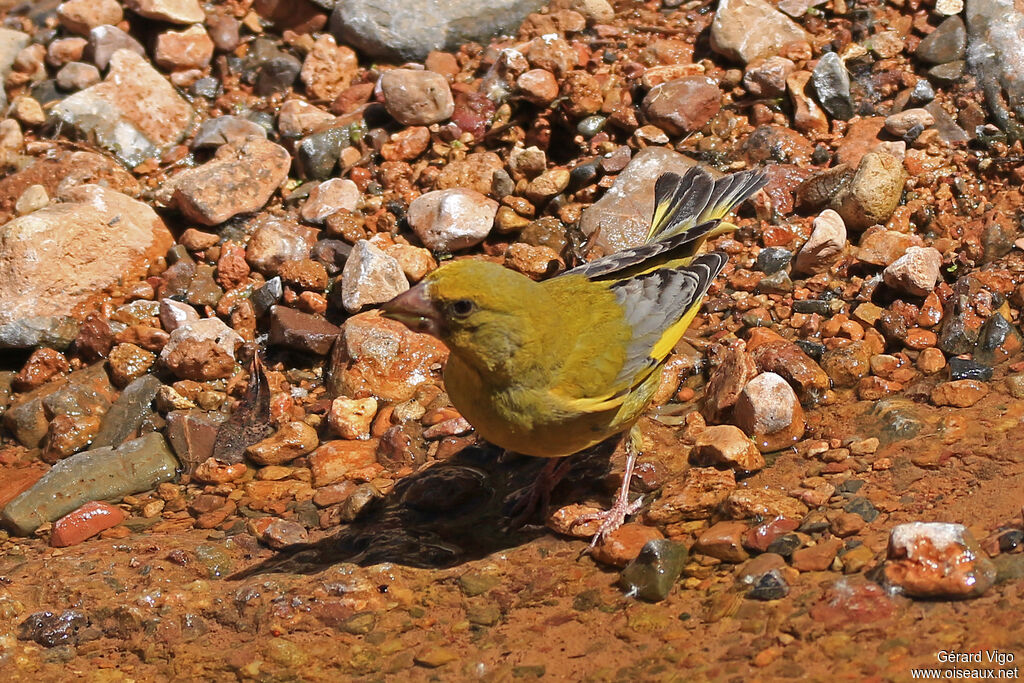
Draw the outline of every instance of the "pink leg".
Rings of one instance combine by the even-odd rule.
[[[590,521],[601,521],[601,524],[593,537],[589,547],[592,551],[598,542],[617,529],[625,522],[626,517],[638,511],[643,503],[642,497],[630,503],[629,498],[629,492],[631,480],[634,470],[638,452],[634,444],[634,439],[632,433],[626,441],[627,459],[622,483],[617,499],[607,511],[584,516],[580,518],[579,523]]]

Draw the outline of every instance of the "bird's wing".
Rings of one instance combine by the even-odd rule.
[[[758,170],[732,174],[716,180],[700,166],[694,166],[681,177],[674,173],[665,173],[658,178],[655,187],[655,208],[646,242],[666,240],[708,222],[722,219],[737,205],[753,194],[767,183],[767,176]]]
[[[630,272],[639,265],[643,271],[656,267],[666,261],[692,256],[703,241],[720,224],[720,220],[713,220],[698,226],[686,232],[675,235],[663,241],[657,241],[620,251],[580,265],[557,276],[582,275],[591,280],[601,280],[618,279],[635,274]]]
[[[682,267],[656,269],[610,285],[632,331],[632,337],[627,346],[625,360],[613,385],[632,388],[646,379],[655,368],[659,366],[678,342],[696,314],[707,289],[726,263],[727,257],[723,252],[711,252],[695,258],[690,264]]]

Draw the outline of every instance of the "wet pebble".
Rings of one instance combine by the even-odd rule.
[[[737,563],[742,562],[750,556],[743,546],[743,539],[748,529],[748,525],[744,522],[738,521],[723,521],[714,524],[699,535],[692,548],[692,552],[710,556],[726,562]]]
[[[119,524],[126,519],[125,513],[120,509],[105,503],[95,501],[91,501],[64,516],[54,523],[50,538],[50,545],[54,547],[64,547],[76,545],[98,534],[103,531]]]
[[[682,571],[687,559],[687,551],[684,545],[665,539],[656,539],[647,542],[636,557],[622,571],[619,578],[619,584],[626,594],[651,602],[658,602],[667,598],[672,588]]]
[[[989,385],[974,379],[961,379],[942,383],[936,386],[931,392],[931,400],[934,405],[941,406],[950,406],[962,408],[970,407],[986,396],[989,392]]]
[[[319,441],[316,429],[301,421],[293,421],[283,425],[271,436],[247,448],[246,455],[254,462],[264,465],[277,465],[289,462],[294,459],[312,452],[318,446]]]
[[[595,560],[603,564],[619,567],[624,567],[639,556],[640,552],[648,542],[656,540],[663,540],[662,534],[655,528],[635,523],[629,523],[623,525],[609,534],[596,545],[592,553]]]
[[[900,257],[887,266],[883,272],[885,283],[898,291],[915,296],[925,296],[934,289],[940,275],[939,271],[942,261],[942,255],[938,250],[932,247],[910,246]]]
[[[47,611],[36,612],[30,615],[18,625],[18,638],[22,640],[29,640],[34,641],[45,647],[54,647],[62,645],[74,645],[85,635],[90,622],[86,615],[76,610],[67,610],[57,614]]]
[[[426,247],[435,252],[448,253],[473,246],[484,240],[491,230],[498,207],[496,202],[475,191],[466,189],[446,189],[426,193],[415,199],[409,206],[408,218],[410,226]]]
[[[883,576],[886,584],[914,598],[970,598],[980,596],[991,587],[995,579],[995,569],[990,560],[985,556],[969,531],[963,526],[958,524],[931,522],[914,522],[895,526],[890,532],[886,563],[883,569]]]
[[[792,445],[803,435],[805,427],[803,411],[795,393],[788,383],[778,374],[767,372],[759,375],[746,384],[737,399],[734,411],[734,418],[736,425],[753,438],[758,448],[763,451],[771,451]]]
[[[690,458],[698,465],[728,467],[740,472],[755,472],[765,467],[765,461],[757,447],[741,429],[732,425],[709,426],[697,435],[693,453]]]

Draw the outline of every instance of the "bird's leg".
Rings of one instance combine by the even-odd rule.
[[[602,521],[592,539],[589,548],[591,550],[608,535],[620,527],[628,516],[638,511],[644,502],[642,496],[631,503],[629,499],[629,492],[631,480],[637,459],[639,455],[642,438],[638,429],[634,426],[630,431],[626,439],[626,444],[627,459],[621,487],[617,499],[607,511],[592,514],[581,517],[577,522]]]
[[[550,458],[545,464],[539,473],[536,480],[529,486],[526,493],[515,506],[513,510],[512,527],[520,527],[539,509],[546,513],[549,505],[551,492],[572,468],[571,458]]]

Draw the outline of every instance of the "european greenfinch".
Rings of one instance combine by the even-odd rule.
[[[628,430],[626,471],[617,501],[608,511],[594,517],[601,521],[594,542],[608,534],[639,508],[640,501],[629,504],[629,484],[641,442],[634,425],[652,400],[668,356],[693,319],[710,284],[727,263],[723,252],[698,253],[708,238],[736,227],[722,221],[727,213],[766,184],[763,172],[747,171],[716,180],[697,165],[682,176],[667,172],[657,179],[653,217],[646,243],[584,264],[539,282],[492,262],[468,259],[443,264],[418,284],[382,306],[385,316],[441,339],[451,351],[442,376],[453,405],[485,440],[509,451],[551,459],[540,476],[549,485],[565,472],[564,458]]]

